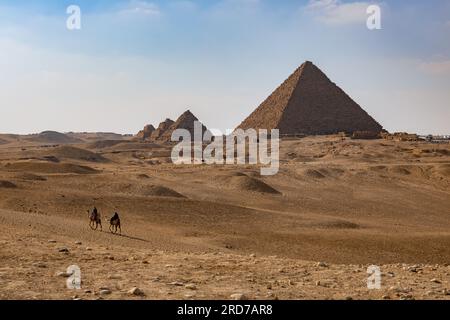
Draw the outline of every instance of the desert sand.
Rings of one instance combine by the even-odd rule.
[[[282,139],[280,153],[280,171],[276,176],[260,177],[258,166],[218,165],[173,165],[170,159],[171,144],[133,141],[118,135],[72,134],[60,135],[49,132],[44,135],[26,136],[0,135],[0,299],[231,299],[232,295],[250,299],[450,299],[450,145],[421,142],[403,142],[379,140],[354,140],[337,136],[316,136],[294,139]],[[81,268],[82,290],[68,290],[63,272],[73,263]],[[367,268],[370,264],[380,266],[382,274],[381,290],[367,289]],[[89,229],[87,209],[98,208],[103,218],[103,231]],[[110,234],[106,219],[118,210],[122,221],[122,235]],[[127,292],[135,286],[144,292],[142,296]]]

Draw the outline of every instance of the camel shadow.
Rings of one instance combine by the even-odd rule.
[[[151,241],[141,238],[124,234],[113,233],[109,231],[104,230],[100,230],[98,231],[104,233],[119,237],[127,238],[128,239],[140,241],[149,243]]]

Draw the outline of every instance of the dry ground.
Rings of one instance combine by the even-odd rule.
[[[113,140],[89,141],[81,139],[71,145],[22,139],[11,136],[0,136],[0,218],[2,231],[0,235],[0,299],[63,299],[77,297],[85,299],[145,298],[150,299],[227,299],[234,293],[244,294],[251,299],[277,298],[282,299],[450,299],[450,145],[413,142],[343,140],[334,136],[286,140],[281,143],[281,165],[279,174],[271,177],[260,177],[258,168],[251,166],[176,166],[170,163],[170,146]],[[89,230],[86,210],[96,205],[105,219],[118,209],[122,219],[123,236],[109,234],[105,220],[102,232]],[[80,265],[84,287],[78,291],[65,289],[65,278],[55,275],[73,264]],[[382,274],[382,290],[368,290],[366,269],[371,264],[380,265]],[[143,297],[130,296],[127,291],[136,285],[146,293]],[[107,287],[112,293],[100,295],[102,287]],[[64,246],[69,252],[58,252]]]

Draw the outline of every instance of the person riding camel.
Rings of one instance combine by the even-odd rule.
[[[119,229],[120,233],[121,233],[121,222],[119,216],[117,212],[115,212],[113,216],[110,220],[110,228],[109,228],[112,233],[117,233]]]
[[[101,218],[101,216],[96,207],[95,206],[91,212],[90,211],[89,218],[90,221],[89,224],[91,228],[91,229],[96,230],[100,224],[100,228],[102,229]],[[89,214],[89,209],[88,212]]]

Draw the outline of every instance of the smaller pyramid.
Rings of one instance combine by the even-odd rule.
[[[137,135],[136,136],[137,139],[142,140],[147,140],[155,130],[154,126],[150,124],[148,125],[146,125],[143,130],[139,131]]]
[[[199,121],[197,117],[189,110],[186,110],[169,128],[169,129],[164,132],[159,139],[165,141],[170,141],[171,139],[172,132],[178,129],[184,129],[189,131],[191,135],[192,139],[194,139],[194,125],[195,121]],[[205,132],[207,129],[202,123],[202,137]]]
[[[152,125],[148,125],[136,135],[136,138],[141,139],[146,141],[159,142],[170,142],[172,134],[175,130],[180,129],[184,129],[189,131],[191,135],[192,139],[194,139],[194,123],[199,119],[189,110],[187,110],[174,121],[168,118],[164,121],[159,124],[158,128],[155,129]],[[202,136],[207,130],[206,126],[202,125]]]
[[[168,118],[165,121],[161,122],[156,130],[152,132],[152,133],[149,140],[156,141],[154,140],[159,140],[163,134],[167,131],[174,122],[174,121]]]
[[[296,70],[246,119],[237,127],[241,129],[279,129],[281,135],[324,135],[345,132],[351,134],[358,131],[379,133],[384,128],[376,121],[342,90],[334,83],[317,67],[311,62],[307,61]]]

